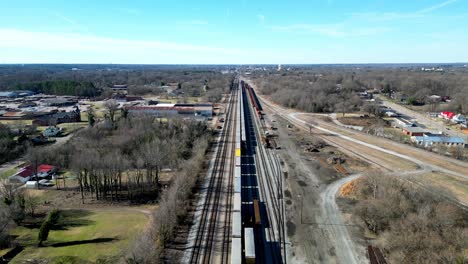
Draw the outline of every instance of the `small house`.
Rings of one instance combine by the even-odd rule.
[[[33,180],[36,172],[33,165],[29,165],[20,169],[17,173],[12,176],[8,177],[10,182],[19,183],[25,183],[31,180]],[[55,166],[46,164],[42,164],[37,167],[37,174],[38,178],[45,178],[50,176],[59,170]]]

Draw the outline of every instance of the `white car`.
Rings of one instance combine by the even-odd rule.
[[[54,182],[49,180],[43,179],[44,180],[40,180],[39,183],[40,185],[45,186],[54,186]]]

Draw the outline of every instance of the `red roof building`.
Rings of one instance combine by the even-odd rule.
[[[33,177],[35,173],[34,168],[31,164],[20,169],[19,170],[16,174],[10,177],[10,181],[19,181],[24,183]],[[37,167],[37,176],[41,178],[46,177],[53,173],[57,171],[57,167],[50,165],[46,164],[42,164]]]
[[[441,112],[440,116],[443,118],[451,120],[449,119],[452,119],[455,115],[455,113],[448,111],[443,111],[445,112]]]
[[[42,164],[38,166],[37,171],[39,173],[46,173],[48,174],[54,172],[56,169],[56,167],[51,165],[46,164]]]

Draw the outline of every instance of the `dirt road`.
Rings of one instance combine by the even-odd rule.
[[[343,178],[330,185],[336,179],[341,177],[335,170],[323,168],[317,161],[305,156],[300,145],[299,139],[304,137],[308,138],[307,134],[302,132],[292,133],[286,127],[288,122],[274,114],[273,118],[278,122],[278,139],[282,149],[277,152],[284,163],[284,167],[287,171],[285,179],[285,194],[287,233],[289,238],[288,257],[290,263],[365,263],[366,259],[363,245],[354,243],[355,239],[351,237],[347,229],[356,227],[348,227],[335,200],[335,195],[340,185],[359,176]]]

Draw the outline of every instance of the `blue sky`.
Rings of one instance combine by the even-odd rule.
[[[48,0],[0,0],[0,63],[129,63],[160,64],[243,64],[266,63],[270,64],[309,63],[400,63],[423,62],[468,62],[468,0],[355,0],[223,1],[183,1],[135,0],[131,1],[105,0],[56,1]]]

